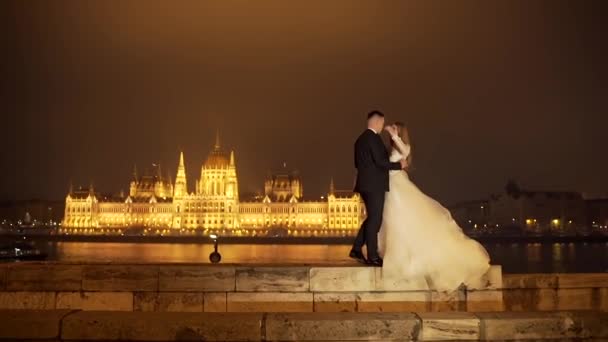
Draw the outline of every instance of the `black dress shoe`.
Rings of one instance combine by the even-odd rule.
[[[361,251],[351,250],[349,257],[354,259],[361,263],[366,264],[366,260],[362,252]]]
[[[367,264],[371,266],[378,267],[382,267],[383,265],[383,260],[379,257],[375,257],[367,260]]]

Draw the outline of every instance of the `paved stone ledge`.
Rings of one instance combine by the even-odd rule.
[[[226,341],[400,341],[409,340],[432,341],[459,340],[533,340],[608,339],[608,312],[589,311],[538,312],[461,313],[457,312],[447,313],[204,313],[81,311],[59,310],[35,311],[0,311],[0,339],[16,341],[46,340],[65,341],[177,341],[181,340]]]
[[[492,266],[479,285],[461,289],[451,294],[439,293],[428,289],[424,280],[388,279],[383,276],[381,268],[354,266],[337,267],[299,266],[253,266],[197,264],[91,264],[26,262],[11,264],[0,264],[0,309],[38,309],[42,310],[63,309],[161,312],[167,311],[186,312],[398,312],[433,312],[456,311],[466,312],[511,311],[596,310],[608,310],[608,273],[580,274],[502,274],[501,266]]]

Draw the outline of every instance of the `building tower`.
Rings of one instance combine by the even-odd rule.
[[[176,176],[175,181],[173,199],[180,199],[187,195],[188,191],[187,190],[187,183],[185,167],[184,162],[184,156],[183,151],[180,154],[178,167]]]
[[[207,208],[204,212],[203,222],[205,227],[214,229],[221,228],[233,228],[238,227],[237,216],[238,218],[238,202],[239,198],[238,185],[234,152],[226,153],[222,148],[220,142],[219,131],[218,131],[213,149],[207,158],[201,169],[201,176],[196,185],[196,196],[199,197]]]

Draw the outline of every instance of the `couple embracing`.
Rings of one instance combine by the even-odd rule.
[[[411,164],[411,148],[406,128],[403,124],[397,123],[385,126],[385,118],[383,112],[373,111],[368,114],[367,128],[355,142],[354,156],[357,173],[355,191],[360,193],[366,207],[367,217],[360,228],[349,256],[368,265],[382,267],[383,277],[394,278],[402,278],[412,281],[424,281],[429,288],[441,291],[452,291],[463,285],[477,284],[489,268],[489,257],[487,252],[478,242],[467,237],[453,219],[449,211],[436,201],[423,193],[411,182],[406,171]],[[391,150],[389,154],[380,135],[384,130],[390,134]],[[364,256],[362,249],[365,244],[367,248],[367,257]]]

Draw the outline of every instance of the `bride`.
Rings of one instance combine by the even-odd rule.
[[[382,273],[384,279],[402,279],[426,281],[428,288],[439,291],[453,291],[463,284],[468,285],[477,284],[490,267],[488,253],[478,242],[467,237],[453,219],[449,211],[439,203],[422,192],[411,182],[405,170],[390,171],[389,179],[390,191],[386,193],[382,225],[378,238],[380,256],[384,259]],[[391,135],[392,152],[390,158],[392,162],[405,158],[411,167],[411,157],[408,131],[402,123],[396,123],[385,128]]]

